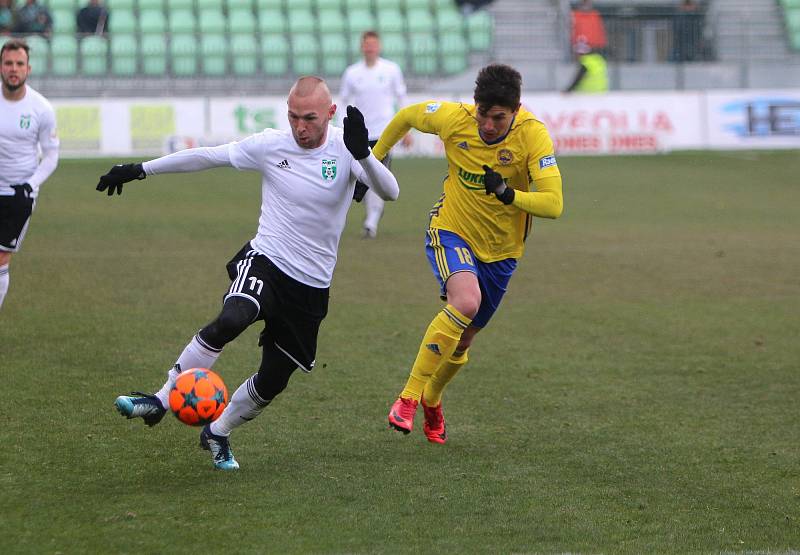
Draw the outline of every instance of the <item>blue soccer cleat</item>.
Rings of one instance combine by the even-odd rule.
[[[120,396],[116,399],[114,404],[118,412],[129,419],[140,417],[143,419],[146,425],[152,427],[159,423],[167,411],[162,405],[159,399],[154,395],[137,392],[132,392],[131,396]]]
[[[209,425],[205,425],[200,434],[200,445],[203,449],[211,452],[212,456],[212,460],[215,468],[221,470],[235,470],[239,469],[239,464],[235,459],[231,450],[228,438],[223,436],[214,435],[211,431]]]

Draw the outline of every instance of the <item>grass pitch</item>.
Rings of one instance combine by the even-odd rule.
[[[215,315],[228,282],[223,265],[255,231],[259,208],[259,175],[224,171],[158,177],[127,185],[123,197],[108,198],[93,187],[112,161],[64,161],[44,189],[23,248],[12,260],[10,292],[0,312],[0,363],[4,386],[0,414],[0,553],[553,553],[672,553],[783,552],[800,549],[800,159],[797,152],[560,159],[565,185],[565,215],[558,221],[538,220],[503,305],[489,327],[477,337],[469,363],[444,396],[450,441],[445,447],[428,444],[419,430],[406,437],[387,429],[386,412],[405,380],[423,331],[441,305],[422,248],[427,211],[439,194],[444,161],[395,161],[402,197],[388,206],[377,241],[358,239],[363,207],[351,210],[313,375],[295,374],[287,390],[255,421],[237,430],[231,440],[242,471],[230,474],[212,471],[208,454],[198,448],[197,432],[169,417],[153,430],[118,416],[111,405],[117,394],[156,388],[191,335]],[[215,368],[232,391],[259,366],[256,326],[228,347]]]

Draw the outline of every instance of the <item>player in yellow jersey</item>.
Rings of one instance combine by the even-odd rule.
[[[443,141],[449,166],[443,194],[433,207],[426,239],[426,252],[447,304],[435,317],[425,333],[405,387],[392,406],[388,417],[391,427],[406,434],[412,431],[414,417],[419,401],[424,409],[424,433],[430,442],[445,443],[447,436],[441,402],[443,390],[467,361],[468,350],[477,332],[484,328],[498,307],[517,262],[522,255],[533,216],[556,218],[562,213],[562,184],[550,137],[544,125],[520,105],[521,75],[508,65],[493,64],[479,70],[474,93],[475,105],[433,101],[411,105],[399,111],[383,132],[373,151],[380,160],[411,128],[437,135]]]

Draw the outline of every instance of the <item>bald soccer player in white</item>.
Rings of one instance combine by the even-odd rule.
[[[402,72],[397,64],[380,56],[381,44],[379,34],[374,31],[367,31],[362,34],[361,42],[362,60],[348,67],[343,74],[340,86],[340,97],[343,104],[356,106],[362,112],[369,131],[370,146],[374,146],[386,126],[399,108],[404,107],[407,103],[407,91]],[[369,239],[376,238],[379,223],[384,211],[384,201],[379,195],[366,188],[361,182],[356,184],[356,200],[364,199],[366,214],[363,224],[363,237]],[[391,152],[381,160],[387,168],[391,168]],[[409,134],[403,138],[403,146],[410,146],[412,140]]]
[[[232,470],[240,468],[230,448],[229,436],[234,428],[255,418],[287,386],[290,376],[298,367],[308,373],[314,367],[319,326],[327,313],[329,291],[340,239],[357,180],[361,180],[385,200],[395,200],[400,192],[395,177],[370,152],[367,129],[360,111],[348,106],[343,130],[329,125],[336,111],[325,81],[317,77],[301,77],[290,90],[287,105],[291,132],[267,129],[244,140],[216,147],[190,149],[140,164],[117,165],[101,178],[97,190],[120,193],[124,182],[164,173],[188,172],[226,166],[263,173],[261,214],[256,235],[226,264],[231,281],[220,314],[193,337],[168,373],[166,383],[153,395],[137,393],[116,398],[115,407],[126,418],[142,418],[149,427],[158,423],[167,411],[169,392],[182,369],[211,368],[225,346],[258,319],[266,323],[260,338],[262,357],[260,368],[235,391],[220,418],[201,429],[200,445],[211,452],[215,469]]]

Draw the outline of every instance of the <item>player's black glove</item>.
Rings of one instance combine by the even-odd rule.
[[[487,165],[482,165],[485,172],[484,182],[485,190],[487,195],[494,194],[502,202],[507,205],[513,202],[515,194],[514,189],[507,187],[501,175],[493,170]]]
[[[356,181],[355,187],[353,195],[353,199],[357,202],[361,202],[369,189],[367,185],[359,181]]]
[[[25,182],[26,183],[14,184],[9,186],[15,191],[15,197],[30,199],[32,195],[33,191],[32,187],[29,183]]]
[[[343,136],[344,142],[347,148],[356,160],[360,160],[368,157],[370,153],[368,135],[368,131],[366,127],[362,113],[356,107],[348,105],[346,109],[347,116],[343,120],[344,129]]]
[[[107,190],[110,197],[115,191],[121,195],[123,184],[133,180],[144,180],[146,176],[141,163],[137,164],[123,164],[113,166],[108,173],[100,177],[99,182],[96,188],[99,192]]]

